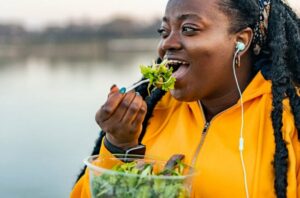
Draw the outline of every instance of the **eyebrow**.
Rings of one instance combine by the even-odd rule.
[[[196,14],[183,14],[181,15],[176,17],[177,20],[182,21],[188,19],[204,20],[198,15]],[[168,22],[169,20],[168,18],[164,16],[162,20],[165,22]]]

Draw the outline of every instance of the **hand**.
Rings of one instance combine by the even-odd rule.
[[[127,149],[134,146],[138,145],[138,138],[142,130],[142,124],[146,114],[147,110],[147,106],[145,102],[141,96],[134,92],[129,92],[125,94],[119,93],[119,89],[115,86],[113,86],[104,105],[100,109],[96,114],[96,121],[102,130],[106,132],[106,137],[108,141],[114,145],[123,149]]]

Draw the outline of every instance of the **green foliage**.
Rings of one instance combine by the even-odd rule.
[[[152,91],[156,88],[160,88],[165,91],[170,91],[168,90],[174,89],[175,82],[176,80],[172,75],[173,68],[168,68],[167,63],[168,65],[168,61],[166,60],[163,61],[163,62],[159,64],[153,63],[153,65],[151,66],[140,65],[140,69],[142,74],[144,78],[149,79],[148,92],[149,96],[150,94],[150,89],[153,85],[155,87]]]
[[[179,160],[176,161],[174,167],[171,168],[166,166],[163,170],[156,174],[154,173],[153,168],[154,164],[140,161],[139,159],[135,161],[114,166],[112,169],[113,170],[124,174],[117,174],[105,173],[105,172],[98,176],[95,176],[92,181],[92,192],[94,198],[108,198],[112,197],[117,198],[130,198],[134,197],[139,198],[183,198],[188,197],[187,192],[183,183],[183,179],[166,179],[166,176],[182,176],[184,167],[184,164]],[[163,177],[148,177],[153,175],[161,176]]]

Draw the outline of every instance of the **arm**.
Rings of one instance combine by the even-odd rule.
[[[89,173],[88,168],[87,170],[85,166],[81,174],[80,174],[76,183],[70,195],[70,198],[90,198],[91,196],[89,184]],[[100,154],[102,154],[108,156],[112,155],[105,147],[103,143],[104,138],[103,138],[105,133],[102,131],[100,136],[96,143],[96,145],[93,152],[93,155]],[[98,149],[98,153],[94,153],[96,149],[97,151]],[[97,147],[98,146],[100,147]]]
[[[128,93],[124,94],[119,93],[119,89],[116,87],[112,87],[111,91],[108,96],[106,103],[100,108],[96,115],[96,120],[99,125],[103,130],[97,142],[92,155],[98,154],[105,155],[112,155],[112,149],[116,148],[121,150],[125,150],[134,147],[138,145],[138,138],[142,130],[142,125],[144,118],[146,114],[147,106],[142,97],[133,92]],[[78,180],[73,189],[70,196],[72,198],[86,198],[91,197],[90,193],[89,182],[89,175],[88,171],[84,168],[83,172],[79,176],[80,179]],[[104,139],[109,143],[112,147],[107,148],[104,144]]]

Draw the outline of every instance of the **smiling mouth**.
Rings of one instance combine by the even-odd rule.
[[[173,68],[173,73],[177,71],[178,70],[180,66],[188,66],[189,64],[188,62],[180,60],[170,59],[166,59],[168,60],[168,64],[166,65],[170,68]]]

